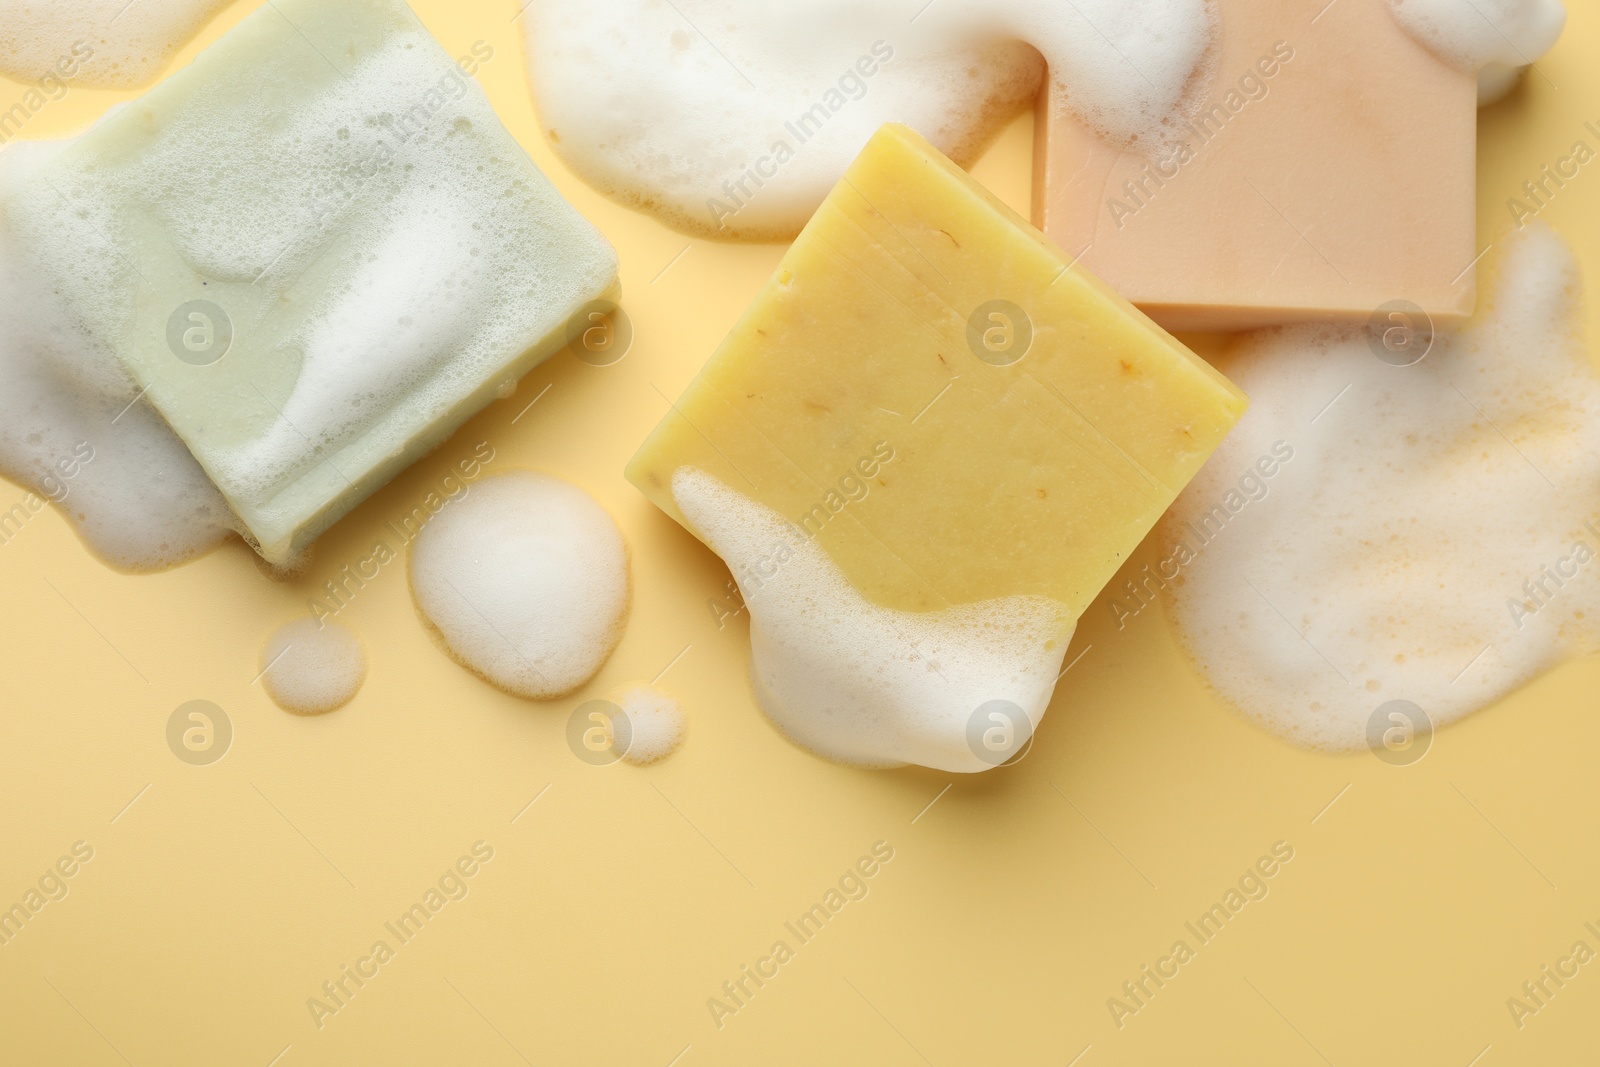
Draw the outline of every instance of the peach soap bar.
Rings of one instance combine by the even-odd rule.
[[[1174,330],[1235,330],[1300,320],[1366,321],[1379,306],[1401,299],[1424,308],[1441,329],[1461,324],[1474,308],[1476,84],[1474,73],[1447,65],[1404,31],[1385,0],[1343,0],[1321,12],[1281,0],[1220,0],[1220,38],[1214,77],[1193,119],[1175,130],[1175,144],[1141,153],[1107,143],[1044,94],[1037,122],[1034,222],[1161,325]]]
[[[1241,392],[971,179],[914,131],[891,123],[876,134],[798,238],[759,297],[630,463],[627,477],[661,508],[693,531],[673,494],[674,474],[693,467],[789,521],[797,534],[822,549],[866,602],[898,612],[925,612],[1014,596],[1045,598],[1063,608],[1067,631],[1237,420],[1247,404]],[[734,567],[747,598],[761,576]]]

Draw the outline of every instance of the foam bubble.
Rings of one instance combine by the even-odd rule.
[[[15,81],[32,82],[51,76],[92,88],[132,88],[151,83],[166,67],[175,53],[232,0],[0,0],[0,74]]]
[[[225,540],[238,525],[224,500],[182,442],[139,396],[139,391],[104,344],[84,331],[59,293],[42,282],[15,234],[4,203],[40,163],[63,151],[70,142],[16,142],[0,150],[0,473],[54,501],[90,547],[110,564],[131,571],[157,570],[195,557]]]
[[[455,659],[499,688],[530,699],[549,699],[569,693],[589,681],[611,655],[622,635],[629,604],[628,554],[621,532],[608,512],[582,489],[560,479],[526,470],[487,477],[430,521],[414,543],[410,559],[411,586],[418,609]]]
[[[824,551],[776,513],[694,468],[683,467],[672,477],[672,496],[698,536],[727,562],[737,581],[770,555],[775,544],[788,544],[793,556],[758,590],[739,584],[751,614],[751,676],[758,702],[777,727],[796,742],[827,758],[864,766],[894,766],[910,763],[956,772],[985,771],[996,764],[972,749],[970,727],[983,708],[1000,701],[1019,712],[1017,747],[1031,735],[1047,708],[1072,630],[1062,631],[1063,607],[1044,597],[1011,596],[919,614],[885,609],[863,598]]]
[[[301,619],[285,625],[270,637],[261,654],[263,684],[272,700],[285,710],[300,715],[318,715],[337,710],[354,698],[366,677],[366,657],[361,643],[349,629],[336,622]]]
[[[763,0],[701,0],[690,7],[652,0],[534,0],[522,16],[534,99],[550,142],[585,179],[613,197],[649,210],[688,230],[761,239],[796,234],[876,129],[888,120],[906,122],[959,162],[969,162],[1006,120],[1035,99],[1046,62],[1073,112],[1114,142],[1161,142],[1168,123],[1198,96],[1217,21],[1211,0],[942,0],[917,12],[896,0],[838,0],[789,5]]]
[[[678,702],[660,689],[642,683],[627,687],[612,698],[628,718],[630,730],[629,747],[622,757],[625,762],[639,766],[652,764],[668,757],[680,746],[687,733],[686,718]]]
[[[1252,397],[1252,408],[1179,499],[1162,528],[1162,549],[1182,545],[1197,557],[1184,564],[1172,614],[1182,640],[1217,691],[1267,729],[1300,744],[1332,750],[1360,748],[1369,718],[1388,700],[1411,700],[1439,726],[1487,706],[1571,654],[1600,650],[1600,383],[1578,336],[1578,269],[1569,248],[1552,232],[1536,224],[1507,245],[1488,309],[1452,340],[1441,336],[1423,361],[1404,368],[1379,360],[1367,330],[1297,327],[1254,335],[1221,368]]]
[[[1538,60],[1557,43],[1566,22],[1566,11],[1562,0],[1390,0],[1395,14],[1404,28],[1426,46],[1453,65],[1478,72],[1480,106],[1492,103],[1508,94],[1527,67]]]

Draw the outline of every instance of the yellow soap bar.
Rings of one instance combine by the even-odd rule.
[[[663,510],[689,528],[671,493],[674,473],[695,467],[791,521],[826,552],[864,598],[886,609],[920,612],[1015,595],[1051,597],[1077,618],[1240,417],[1247,400],[1232,384],[1078,264],[910,129],[892,123],[879,130],[801,234],[758,299],[634,457],[626,476]]]

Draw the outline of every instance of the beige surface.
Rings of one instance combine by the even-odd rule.
[[[792,748],[759,717],[744,680],[749,638],[738,618],[719,630],[708,604],[725,597],[726,569],[622,479],[622,467],[770,278],[784,248],[694,242],[586,190],[539,140],[508,0],[425,0],[416,9],[454,56],[482,38],[496,49],[480,76],[500,115],[562,191],[618,245],[635,342],[626,359],[603,369],[560,355],[333,529],[299,582],[272,582],[239,543],[164,576],[121,577],[95,562],[51,508],[0,545],[0,812],[0,902],[14,902],[81,839],[95,856],[0,956],[1,1063],[77,1067],[251,1067],[588,1064],[699,1067],[964,1067],[1207,1065],[1468,1067],[1561,1067],[1589,1062],[1600,1037],[1600,973],[1593,962],[1519,1031],[1505,1001],[1600,922],[1599,662],[1575,663],[1442,735],[1415,767],[1298,752],[1250,727],[1207,694],[1154,609],[1118,630],[1096,604],[1032,752],[1017,766],[978,777],[839,769]],[[367,642],[372,673],[349,707],[309,721],[279,712],[254,681],[261,644],[348,564],[353,569],[483,441],[494,451],[484,471],[536,466],[593,490],[621,521],[633,549],[636,601],[627,636],[599,680],[567,701],[533,705],[498,693],[449,661],[427,638],[408,600],[402,550],[339,613]],[[1583,2],[1544,74],[1480,118],[1479,221],[1483,244],[1500,241],[1520,185],[1568,153],[1600,102],[1600,8]],[[691,722],[683,749],[653,768],[587,766],[565,744],[567,717],[578,703],[669,667],[660,684],[685,702]],[[1296,849],[1269,889],[1119,1030],[1105,1005],[1281,839]],[[482,839],[495,857],[320,1030],[305,1004]],[[881,839],[895,858],[720,1030],[706,1006]],[[231,751],[208,768],[180,763],[165,740],[173,711],[197,697],[223,706],[235,729]],[[1591,285],[1600,280],[1600,175],[1591,164],[1539,216],[1575,241]],[[1031,126],[1021,119],[975,168],[1013,208],[1028,205]],[[28,137],[76,130],[122,96],[76,91],[30,118]],[[1155,543],[1136,552],[1123,576],[1160,557]],[[1600,306],[1589,302],[1588,336],[1600,341]],[[0,82],[0,108],[24,91]],[[0,482],[0,506],[23,494]]]
[[[1214,82],[1193,123],[1177,133],[1181,145],[1150,156],[1109,146],[1071,118],[1040,121],[1033,221],[1168,329],[1222,330],[1309,319],[1366,320],[1379,305],[1405,299],[1429,312],[1440,328],[1459,323],[1474,307],[1473,216],[1476,79],[1444,64],[1405,34],[1388,10],[1389,0],[1220,0],[1222,37]],[[1057,109],[1042,99],[1041,119]]]

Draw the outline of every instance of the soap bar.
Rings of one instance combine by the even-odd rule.
[[[878,605],[913,612],[1019,593],[1049,596],[1080,615],[1245,409],[1241,392],[1038,233],[910,129],[890,123],[878,132],[796,241],[759,297],[636,455],[627,477],[669,515],[680,517],[668,487],[677,467],[695,466],[811,530],[853,584]]]
[[[1038,707],[1010,695],[1034,720],[1043,710],[1075,621],[1229,430],[1246,406],[1240,392],[906,127],[890,124],[878,131],[799,237],[762,293],[631,461],[626,476],[659,507],[714,546],[738,541],[729,516],[777,516],[794,537],[774,531],[768,558],[729,560],[758,625],[765,601],[790,578],[790,559],[819,548],[866,606],[841,611],[869,631],[912,632],[918,616],[1021,597],[1060,606]],[[904,740],[904,724],[877,722],[859,738],[842,740],[805,721],[808,711],[828,711],[835,723],[856,713],[848,699],[829,709],[798,707],[756,640],[758,695],[780,726],[815,749],[856,762],[912,761],[959,770],[983,769],[962,755],[962,731],[975,702],[959,705],[918,727],[946,737]],[[920,647],[941,677],[955,678],[973,654],[970,640],[952,637],[943,657]],[[717,517],[715,532],[687,517],[679,497],[686,485]],[[874,650],[851,651],[859,663],[858,691],[871,697]],[[805,655],[792,633],[773,638],[774,656]],[[791,595],[816,601],[828,581],[808,578]],[[887,714],[863,695],[861,715]],[[724,507],[731,493],[754,506]]]
[[[1210,85],[1193,118],[1175,129],[1173,144],[1138,151],[1103,141],[1045,91],[1036,121],[1034,221],[1057,242],[1163,326],[1176,330],[1237,330],[1301,320],[1367,322],[1376,310],[1398,300],[1426,312],[1439,330],[1461,324],[1474,307],[1476,82],[1473,72],[1449,66],[1406,32],[1390,10],[1391,0],[1343,0],[1321,12],[1278,0],[1220,0],[1220,44]]]
[[[266,560],[285,564],[335,521],[492,400],[496,393],[568,343],[568,322],[590,302],[615,293],[618,260],[605,239],[564,201],[501,124],[469,75],[492,51],[451,60],[401,0],[273,0],[147,95],[111,115],[47,164],[8,212],[31,246],[73,250],[37,264],[49,283],[68,298],[82,328],[107,344],[223,492]]]

